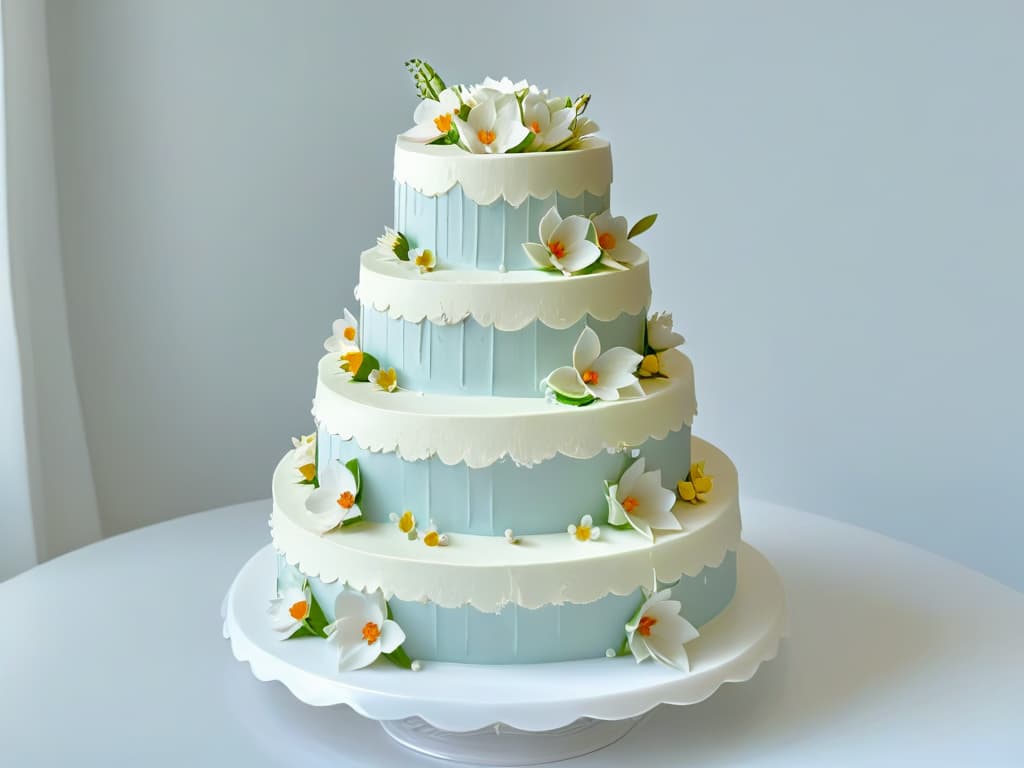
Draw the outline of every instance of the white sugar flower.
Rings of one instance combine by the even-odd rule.
[[[316,455],[316,432],[298,438],[292,437],[294,466],[307,482],[312,480],[316,473],[315,461]]]
[[[524,79],[514,82],[506,76],[502,77],[500,81],[487,76],[477,88],[487,89],[496,91],[502,94],[511,94],[527,90],[535,89]]]
[[[585,400],[589,403],[589,398],[612,401],[620,398],[619,390],[638,383],[634,372],[642,359],[641,355],[625,347],[614,347],[601,354],[599,337],[591,328],[585,326],[573,350],[573,365],[555,369],[542,383],[569,400]]]
[[[312,599],[309,584],[302,586],[289,586],[280,591],[278,597],[271,599],[268,613],[271,618],[271,625],[274,630],[282,633],[282,639],[286,639],[292,635],[304,625],[309,616]]]
[[[657,591],[656,584],[650,592],[644,590],[646,600],[631,620],[626,626],[628,645],[637,663],[649,658],[683,672],[689,672],[689,662],[685,644],[699,637],[699,632],[681,614],[681,602],[671,599],[671,589]]]
[[[625,217],[613,217],[609,211],[605,211],[592,218],[597,234],[597,242],[602,251],[601,263],[615,269],[622,269],[636,264],[642,257],[643,251],[628,238],[628,225]]]
[[[384,234],[377,238],[377,251],[384,256],[392,256],[404,261],[408,260],[409,248],[409,242],[404,234],[386,225]]]
[[[600,527],[593,525],[593,520],[591,515],[584,515],[581,519],[578,525],[569,525],[567,531],[573,537],[582,542],[595,541],[599,539],[600,535]]]
[[[336,647],[338,652],[338,670],[344,672],[359,669],[372,664],[380,655],[394,652],[405,640],[405,634],[396,622],[387,618],[387,607],[381,590],[368,594],[347,587],[336,597],[334,609],[336,620],[325,627],[328,643]]]
[[[553,205],[542,218],[539,224],[540,243],[523,243],[523,249],[538,267],[545,268],[553,267],[568,275],[581,271],[598,261],[601,257],[601,249],[596,243],[597,237],[593,223],[588,218],[577,215],[571,215],[563,219]]]
[[[414,142],[425,143],[430,143],[449,133],[454,124],[453,120],[459,111],[461,104],[458,94],[452,88],[447,88],[439,93],[439,100],[425,99],[417,107],[414,113],[415,126],[401,135]]]
[[[662,351],[680,346],[685,342],[684,337],[673,330],[673,317],[671,312],[662,312],[651,315],[647,323],[647,341],[650,348],[656,351]]]
[[[565,100],[549,99],[544,93],[528,93],[524,99],[522,105],[523,123],[535,136],[526,150],[531,151],[543,151],[561,144],[572,137],[571,124],[575,116],[575,110],[565,106]]]
[[[580,115],[577,119],[572,131],[574,139],[578,140],[588,135],[595,133],[599,130],[598,124],[594,121]]]
[[[681,530],[682,526],[672,511],[675,501],[675,494],[661,485],[661,470],[645,472],[645,458],[640,457],[625,471],[618,482],[607,487],[608,523],[615,526],[629,525],[649,540],[654,540],[653,530]]]
[[[349,468],[335,460],[329,462],[321,468],[319,475],[319,487],[312,491],[306,499],[305,506],[312,516],[310,523],[311,529],[322,534],[340,526],[343,522],[361,517],[361,511],[356,501],[359,491],[357,478]]]
[[[495,98],[484,98],[471,109],[465,121],[457,116],[454,118],[458,127],[461,143],[471,152],[480,154],[505,153],[519,145],[529,135],[529,131],[521,121],[518,102],[514,95],[500,95]]]
[[[356,319],[346,307],[344,311],[344,317],[334,321],[332,328],[332,335],[324,341],[324,347],[326,351],[341,355],[358,350],[357,342],[358,324]]]

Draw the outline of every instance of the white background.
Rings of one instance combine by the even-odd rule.
[[[631,219],[656,210],[660,221],[641,243],[652,254],[655,308],[673,309],[697,371],[700,434],[720,444],[737,461],[746,493],[868,526],[959,560],[1020,588],[1024,586],[1021,464],[1024,217],[1024,8],[1012,2],[590,2],[437,4],[308,2],[92,2],[50,2],[48,13],[59,217],[73,355],[104,531],[108,534],[205,508],[269,495],[270,471],[293,435],[309,429],[316,360],[332,319],[352,300],[359,253],[391,219],[392,136],[409,125],[416,101],[401,61],[415,54],[431,61],[450,82],[509,74],[567,93],[593,92],[590,114],[614,143],[614,208]]]

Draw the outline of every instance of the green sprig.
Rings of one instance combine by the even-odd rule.
[[[405,67],[413,77],[416,88],[421,98],[439,101],[440,94],[447,86],[431,65],[420,59],[414,58],[405,62]]]

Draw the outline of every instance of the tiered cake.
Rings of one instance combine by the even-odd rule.
[[[649,216],[632,226],[611,214],[612,150],[582,113],[588,99],[559,99],[524,83],[488,80],[478,86],[446,88],[431,70],[415,65],[422,99],[413,129],[397,139],[394,158],[395,221],[375,247],[361,253],[357,316],[345,309],[319,363],[313,411],[316,433],[298,439],[274,472],[271,528],[278,559],[278,593],[271,597],[270,621],[282,638],[303,637],[335,647],[340,671],[368,666],[380,657],[413,669],[432,661],[484,664],[555,662],[627,654],[688,670],[686,644],[730,604],[736,589],[740,524],[736,471],[724,453],[689,434],[696,407],[692,369],[667,314],[651,315],[648,257],[632,241],[654,222]]]

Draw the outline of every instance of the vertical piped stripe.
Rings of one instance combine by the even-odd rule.
[[[514,658],[518,657],[519,651],[519,621],[518,623],[519,606],[517,603],[513,603],[513,628],[512,637],[513,643],[512,654]]]
[[[464,391],[466,387],[466,322],[464,321],[459,323],[460,334],[459,349],[459,359],[460,381],[460,386]]]
[[[466,530],[472,530],[472,516],[473,500],[472,485],[474,475],[464,463],[460,466],[464,467],[466,475],[464,485],[466,492]]]

